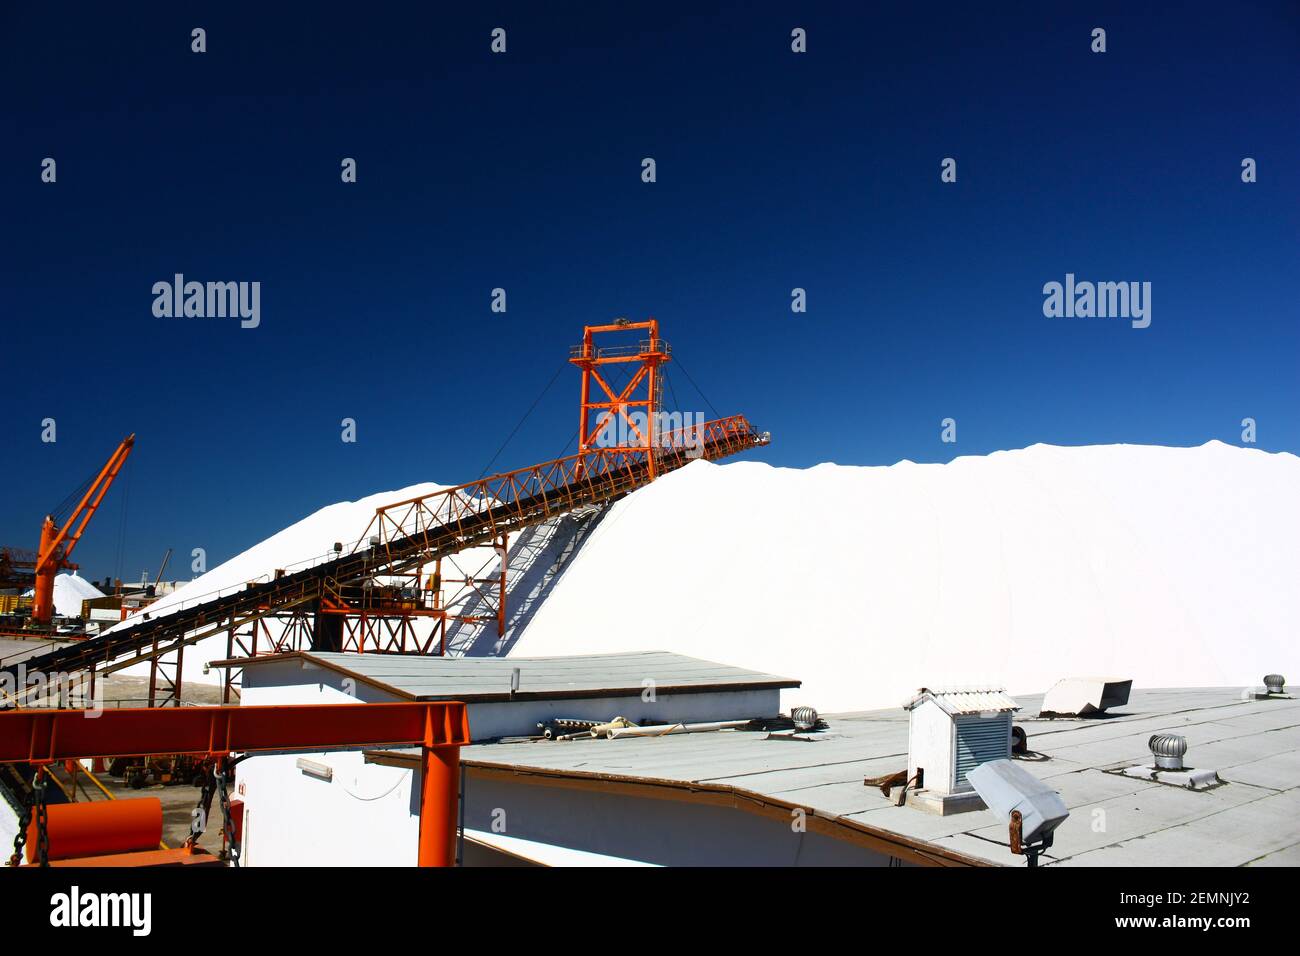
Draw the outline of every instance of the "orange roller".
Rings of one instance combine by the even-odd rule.
[[[49,840],[48,856],[51,861],[137,851],[158,849],[162,834],[162,807],[159,798],[150,797],[89,803],[56,804],[49,806],[47,831]],[[25,858],[29,864],[36,861],[38,833],[34,817],[29,827]]]

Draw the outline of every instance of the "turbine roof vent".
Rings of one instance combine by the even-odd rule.
[[[800,731],[808,731],[814,729],[817,725],[819,718],[817,711],[814,708],[806,706],[792,708],[791,714],[791,718],[796,729]]]
[[[1186,768],[1183,761],[1188,749],[1186,737],[1171,733],[1158,733],[1150,736],[1148,744],[1155,765],[1145,764],[1107,771],[1153,782],[1196,791],[1205,790],[1224,784],[1215,770]]]
[[[1154,734],[1149,738],[1148,745],[1154,757],[1156,767],[1160,769],[1173,770],[1184,770],[1183,758],[1187,751],[1187,742],[1185,737],[1173,734]]]

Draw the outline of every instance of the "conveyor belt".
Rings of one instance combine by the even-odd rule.
[[[415,520],[397,519],[395,534],[384,533],[385,540],[267,582],[249,584],[246,589],[148,619],[145,611],[133,625],[25,660],[26,673],[69,674],[112,662],[104,671],[111,672],[195,642],[217,632],[312,602],[344,585],[381,575],[402,573],[438,558],[490,543],[501,533],[511,533],[580,507],[611,502],[649,482],[648,463],[643,449],[598,449],[428,496],[457,505],[440,523],[428,520],[431,511],[417,512],[421,499],[389,507]],[[695,448],[670,442],[655,454],[655,472],[658,476],[700,458],[713,461],[768,442],[741,415],[699,426],[704,438]],[[16,666],[0,670],[19,683]]]

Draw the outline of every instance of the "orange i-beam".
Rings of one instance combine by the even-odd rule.
[[[569,361],[581,370],[579,454],[603,444],[645,450],[649,479],[655,478],[656,431],[660,408],[659,367],[670,360],[670,349],[660,337],[657,320],[652,317],[637,323],[622,318],[606,325],[584,326],[583,342],[573,350]],[[617,393],[601,372],[601,367],[619,364],[639,365],[625,386]],[[644,329],[648,336],[633,345],[598,346],[595,337]],[[611,425],[617,428],[626,426],[628,441],[604,442],[602,432]],[[634,419],[630,410],[643,410],[644,422]],[[600,389],[593,400],[593,382]]]
[[[117,756],[146,756],[159,753],[223,758],[235,753],[332,750],[360,746],[421,746],[423,752],[418,857],[419,866],[454,866],[458,810],[460,747],[471,743],[466,704],[461,702],[385,703],[270,706],[203,707],[87,710],[19,709],[0,712],[0,762],[24,762],[42,767],[65,760]]]

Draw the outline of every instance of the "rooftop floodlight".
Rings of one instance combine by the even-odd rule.
[[[1001,759],[982,764],[969,772],[967,778],[991,812],[1008,821],[1011,853],[1026,856],[1028,867],[1036,867],[1038,856],[1052,846],[1054,831],[1069,815],[1060,795],[1049,786],[1009,759]]]

